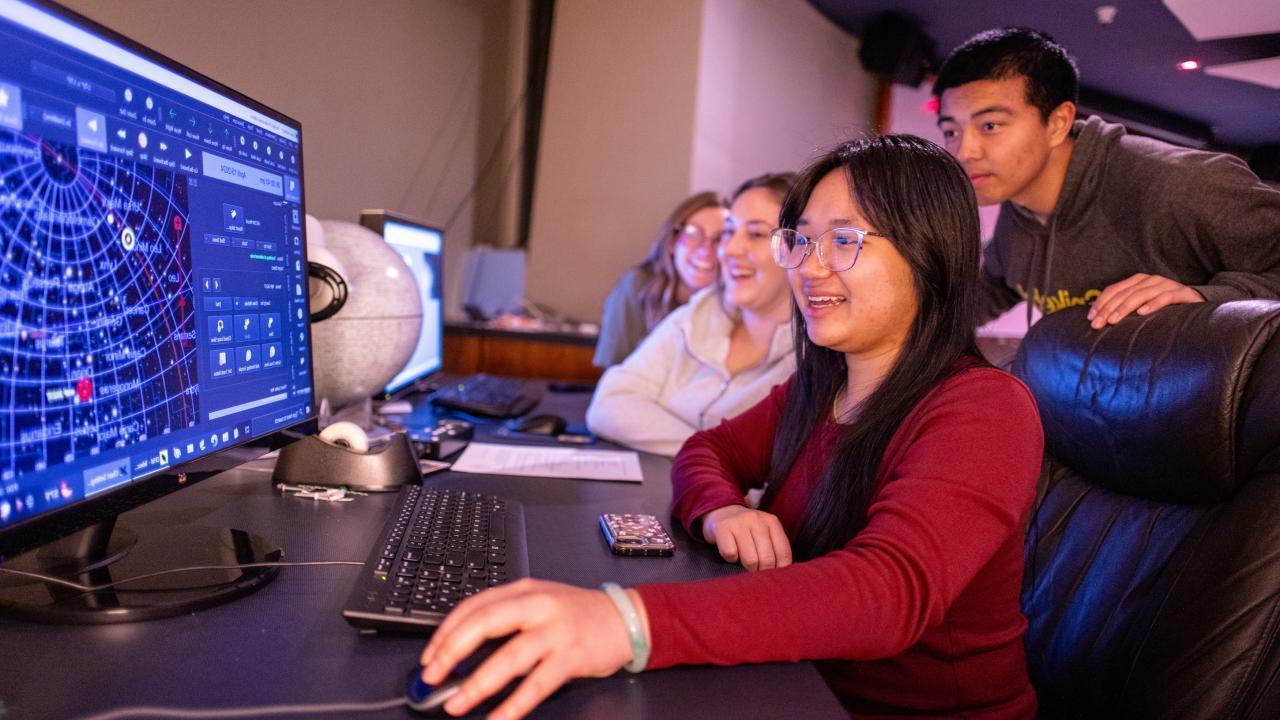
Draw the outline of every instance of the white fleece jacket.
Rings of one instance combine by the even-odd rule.
[[[783,383],[795,370],[791,322],[776,327],[769,350],[762,363],[730,375],[725,366],[733,320],[724,312],[713,287],[695,293],[688,303],[669,314],[621,364],[611,367],[601,378],[586,414],[588,426],[595,434],[636,449],[672,457],[693,432],[714,426],[724,418],[735,416],[764,398],[773,386]]]

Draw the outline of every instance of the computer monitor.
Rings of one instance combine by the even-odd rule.
[[[506,312],[517,312],[523,309],[525,276],[525,252],[521,250],[502,250],[485,247],[476,247],[469,251],[465,260],[463,309],[472,320],[491,320]]]
[[[6,568],[62,574],[88,585],[180,565],[227,564],[280,555],[264,538],[180,519],[136,522],[118,514],[231,467],[314,427],[304,231],[300,123],[59,6],[40,0],[0,0],[0,395],[0,559]],[[99,592],[80,592],[0,573],[0,611],[39,619],[108,622],[180,613],[243,594],[273,576],[275,569],[167,576]],[[71,542],[49,543],[86,526]]]
[[[443,230],[406,216],[384,210],[364,210],[361,216],[361,224],[381,234],[387,243],[399,254],[409,267],[419,291],[423,313],[421,330],[415,350],[403,369],[387,383],[382,394],[384,398],[391,398],[410,388],[416,382],[441,370],[443,362]]]

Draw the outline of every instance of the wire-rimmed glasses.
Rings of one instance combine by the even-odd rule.
[[[708,234],[705,229],[694,223],[687,223],[677,229],[676,241],[685,247],[688,251],[693,252],[705,245],[714,250],[720,240],[720,236]]]
[[[771,233],[771,248],[773,260],[781,267],[791,269],[799,267],[816,246],[818,261],[822,266],[833,272],[842,272],[853,267],[859,256],[866,236],[885,237],[883,234],[852,227],[837,227],[822,233],[815,239],[811,239],[792,229],[778,228]]]

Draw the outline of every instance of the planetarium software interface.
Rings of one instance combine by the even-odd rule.
[[[36,6],[0,0],[0,442],[0,526],[86,498],[297,422],[312,413],[299,128],[243,101]]]
[[[443,324],[443,311],[441,287],[441,258],[443,235],[437,230],[388,218],[383,225],[382,234],[387,243],[399,254],[409,267],[417,285],[423,309],[422,327],[416,347],[406,366],[386,385],[385,392],[392,393],[418,379],[440,370],[442,366]]]

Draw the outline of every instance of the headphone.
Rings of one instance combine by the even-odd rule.
[[[348,296],[347,284],[340,274],[328,266],[316,262],[308,261],[308,278],[318,282],[309,282],[309,291],[312,301],[311,323],[318,322],[333,316],[344,306]]]

